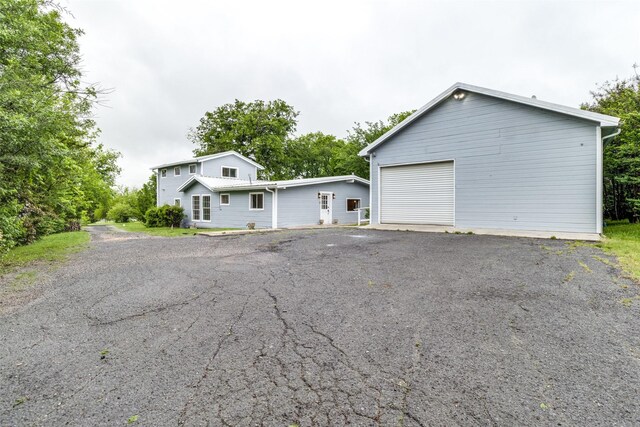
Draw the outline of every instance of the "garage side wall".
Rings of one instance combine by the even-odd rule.
[[[332,201],[332,213],[333,219],[337,219],[339,224],[352,224],[357,223],[357,212],[347,212],[346,198],[359,198],[361,202],[360,206],[365,207],[369,206],[369,187],[360,183],[337,182],[333,183],[304,186],[278,190],[278,226],[283,228],[297,226],[318,224],[320,217],[320,202],[318,198],[318,192],[326,191],[335,193],[335,197]]]
[[[378,223],[379,168],[390,165],[450,160],[455,161],[455,223],[456,227],[579,232],[596,233],[596,124],[584,120],[474,93],[468,93],[462,100],[448,99],[375,149],[375,156],[371,158],[372,223]]]

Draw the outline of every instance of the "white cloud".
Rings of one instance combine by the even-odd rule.
[[[283,99],[300,111],[298,132],[322,131],[344,136],[353,123],[386,118],[389,114],[421,106],[457,80],[573,106],[588,99],[597,82],[632,74],[631,64],[640,60],[640,2],[515,1],[509,2],[401,2],[397,1],[253,2],[62,0],[74,16],[67,19],[86,32],[81,41],[86,79],[116,90],[108,96],[108,107],[97,108],[98,124],[102,131],[101,142],[123,153],[121,184],[140,186],[150,174],[149,166],[191,156],[194,146],[185,138],[190,127],[196,126],[204,113],[232,100]]]

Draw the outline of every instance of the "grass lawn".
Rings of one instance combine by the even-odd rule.
[[[108,222],[92,224],[94,225],[112,225],[123,230],[133,232],[141,232],[156,236],[169,237],[176,237],[191,236],[203,232],[212,232],[219,231],[238,230],[234,228],[218,228],[196,229],[171,228],[169,227],[147,227],[141,222],[118,223]]]
[[[65,232],[46,236],[32,244],[13,248],[4,257],[0,258],[0,275],[5,274],[17,268],[25,266],[33,262],[39,261],[52,262],[65,260],[69,254],[76,253],[87,247],[90,238],[89,233],[82,231],[76,232]]]
[[[622,268],[630,274],[635,280],[640,280],[640,224],[630,224],[626,221],[612,221],[608,223],[603,232],[607,238],[597,245],[606,251],[613,253],[619,258]]]

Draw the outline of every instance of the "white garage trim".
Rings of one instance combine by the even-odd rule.
[[[456,199],[455,190],[455,163],[454,159],[439,159],[439,160],[405,163],[399,163],[382,165],[378,165],[378,201],[377,205],[378,215],[378,223],[429,224],[455,226]],[[442,164],[442,168],[439,172],[444,179],[451,180],[451,188],[447,191],[442,200],[446,202],[441,217],[434,217],[431,219],[419,219],[420,215],[415,215],[418,210],[414,209],[406,212],[408,218],[402,219],[402,210],[393,214],[391,219],[384,219],[382,211],[382,188],[385,181],[388,183],[389,178],[384,181],[382,176],[385,172],[383,168],[390,171],[394,168],[400,168],[403,166],[421,166],[436,165]],[[404,179],[409,184],[416,184],[416,182],[410,179]],[[387,207],[387,211],[395,206],[393,202]],[[395,185],[402,189],[402,182],[399,182]],[[428,175],[428,170],[422,170]],[[452,196],[449,201],[447,195]],[[446,165],[450,163],[450,168]],[[392,189],[386,191],[396,191]],[[410,171],[404,171],[405,174]]]

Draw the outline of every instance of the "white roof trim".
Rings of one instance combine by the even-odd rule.
[[[619,122],[619,118],[584,110],[543,101],[536,99],[480,87],[458,82],[456,83],[394,127],[359,152],[359,156],[368,156],[371,151],[414,121],[428,111],[435,107],[450,96],[457,90],[462,90],[502,99],[547,110],[580,118],[596,122],[603,127],[617,127]]]
[[[323,184],[344,181],[351,181],[360,183],[365,185],[369,185],[369,181],[354,175],[349,175],[328,177],[287,180],[271,181],[265,181],[255,180],[251,181],[235,179],[206,177],[199,175],[195,175],[190,178],[177,189],[178,192],[182,192],[189,187],[196,181],[203,185],[211,191],[219,192],[220,191],[236,191],[270,188],[284,188],[294,187]]]
[[[151,170],[153,170],[175,166],[185,164],[201,163],[208,160],[230,156],[231,155],[239,158],[251,164],[260,170],[264,170],[264,167],[251,159],[235,151],[227,151],[225,152],[217,153],[209,155],[201,156],[190,159],[174,162],[169,163],[151,167]]]

